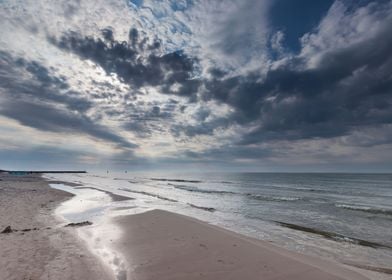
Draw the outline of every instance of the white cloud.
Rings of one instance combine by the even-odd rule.
[[[283,47],[284,34],[281,30],[271,35],[268,13],[272,0],[259,1],[213,0],[178,1],[170,0],[145,0],[140,7],[126,1],[114,0],[80,1],[27,0],[23,1],[2,0],[0,12],[0,24],[2,32],[0,39],[0,49],[29,61],[37,61],[48,69],[51,75],[58,77],[64,76],[70,88],[57,93],[64,94],[73,90],[82,98],[92,103],[92,107],[82,113],[95,123],[109,128],[118,135],[140,145],[133,150],[138,155],[148,158],[183,156],[187,151],[201,152],[237,144],[242,136],[258,125],[256,119],[253,123],[221,125],[221,121],[229,118],[234,111],[234,107],[214,101],[199,100],[195,102],[188,102],[185,98],[162,94],[157,87],[144,87],[136,89],[122,82],[115,74],[109,75],[93,62],[60,49],[49,42],[48,37],[60,37],[64,32],[75,31],[84,36],[100,37],[102,28],[111,27],[117,41],[127,40],[130,28],[134,27],[151,39],[158,38],[162,41],[161,54],[180,50],[199,59],[204,71],[213,66],[229,71],[231,76],[242,75],[257,70],[261,77],[270,70],[289,65],[295,59],[306,60],[306,67],[316,67],[325,54],[369,39],[383,27],[386,21],[392,19],[392,1],[381,5],[375,2],[351,11],[343,1],[336,1],[320,24],[301,38],[302,48],[299,55],[295,56]],[[324,161],[341,160],[358,152],[376,151],[367,159],[376,162],[376,155],[389,159],[383,152],[385,148],[381,142],[375,147],[365,147],[367,143],[375,143],[378,138],[390,143],[390,133],[381,133],[378,129],[362,131],[357,131],[347,136],[330,140],[306,140],[288,143],[280,142],[268,143],[255,147],[273,151],[276,155],[275,162],[296,161],[302,158],[304,163],[313,163],[319,155]],[[87,152],[84,159],[96,159],[92,155],[100,155],[106,158],[122,153],[112,145],[84,135],[72,135],[72,144],[64,135],[25,127],[8,119],[0,118],[0,145],[5,149],[16,149],[23,145],[30,145],[33,150],[41,145],[53,147],[59,144],[77,152]],[[174,135],[172,129],[177,126],[198,126],[203,121],[212,132],[188,137],[184,134]],[[280,104],[275,103],[276,97],[269,97],[270,104],[278,106],[294,101],[296,97],[288,97]],[[272,48],[278,55],[278,61],[273,61],[267,48]],[[232,96],[239,93],[229,88]],[[25,138],[30,138],[30,144],[23,142]],[[139,132],[131,127],[144,128]],[[178,89],[178,85],[174,84],[172,90]],[[366,160],[364,155],[357,160]],[[37,100],[44,97],[37,95]]]
[[[268,37],[270,32],[268,24],[268,11],[271,1],[238,1],[228,0],[224,1],[202,0],[198,0],[187,15],[194,36],[200,46],[200,55],[204,60],[205,66],[214,65],[240,73],[244,73],[250,70],[260,69],[268,56],[267,49]]]
[[[372,38],[386,23],[392,19],[392,1],[381,4],[375,2],[356,9],[351,9],[342,1],[336,0],[316,29],[306,34],[301,38],[302,48],[300,56],[306,58],[310,67],[316,67],[323,55],[327,52],[344,48],[362,41]]]

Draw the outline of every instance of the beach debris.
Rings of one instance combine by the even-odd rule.
[[[36,227],[35,227],[33,228],[29,228],[20,230],[20,231],[24,232],[35,231],[40,229]],[[17,231],[19,230],[15,230],[13,231]]]
[[[93,223],[89,221],[85,221],[81,222],[75,223],[70,223],[64,226],[67,227],[78,227],[92,225]]]
[[[7,226],[1,233],[3,234],[15,232],[21,231],[19,232],[25,233],[23,232],[36,231],[40,229],[36,227],[32,228],[23,229],[19,230],[15,229],[12,229],[11,226]]]
[[[0,233],[5,234],[12,233],[13,231],[11,227],[12,226],[8,226]]]

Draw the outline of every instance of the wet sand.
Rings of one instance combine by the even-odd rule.
[[[56,220],[52,211],[63,201],[73,196],[68,193],[50,188],[47,182],[38,176],[26,176],[20,177],[4,175],[0,175],[0,233],[9,225],[13,232],[0,234],[0,280],[41,279],[113,279],[111,272],[94,256],[88,251],[84,243],[75,236],[73,227],[63,228],[64,221]]]
[[[154,210],[141,214],[119,217],[115,219],[125,233],[120,240],[114,243],[117,248],[123,255],[128,263],[127,278],[140,280],[155,279],[165,280],[180,279],[194,280],[199,279],[207,280],[232,279],[295,280],[364,280],[368,278],[336,263],[303,256],[272,245],[267,242],[252,239],[186,216],[159,210]]]
[[[183,280],[228,280],[232,279],[251,280],[259,279],[268,280],[367,280],[365,276],[340,264],[295,253],[276,246],[268,242],[254,239],[217,227],[193,218],[161,210],[156,210],[134,215],[118,216],[110,219],[110,223],[119,227],[122,233],[120,238],[113,238],[101,232],[96,232],[100,227],[91,227],[101,238],[109,238],[110,247],[122,257],[117,266],[122,270],[116,272],[116,278],[109,265],[89,251],[89,247],[77,235],[74,227],[63,227],[68,222],[59,220],[55,217],[54,212],[61,202],[71,199],[72,195],[60,190],[51,188],[45,180],[36,176],[15,177],[0,175],[0,232],[11,225],[11,232],[0,234],[0,279],[79,279],[156,280]],[[113,201],[124,201],[127,197],[114,196],[107,192]],[[54,182],[58,184],[65,184],[76,189],[83,187],[62,182]],[[124,206],[115,209],[128,208]]]

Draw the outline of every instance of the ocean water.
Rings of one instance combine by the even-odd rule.
[[[48,178],[76,183],[84,187],[130,197],[135,199],[114,202],[109,207],[106,202],[104,210],[98,203],[97,210],[89,209],[92,213],[108,212],[110,216],[139,213],[153,209],[161,209],[188,215],[225,228],[256,238],[270,241],[294,251],[332,259],[340,262],[392,269],[392,174],[314,174],[286,173],[200,173],[196,174],[120,173],[83,174],[47,175]]]

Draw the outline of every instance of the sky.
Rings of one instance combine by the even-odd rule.
[[[324,172],[392,172],[392,1],[348,0],[240,0],[95,0],[0,0],[0,169],[68,169],[144,171],[149,170],[175,171]]]

